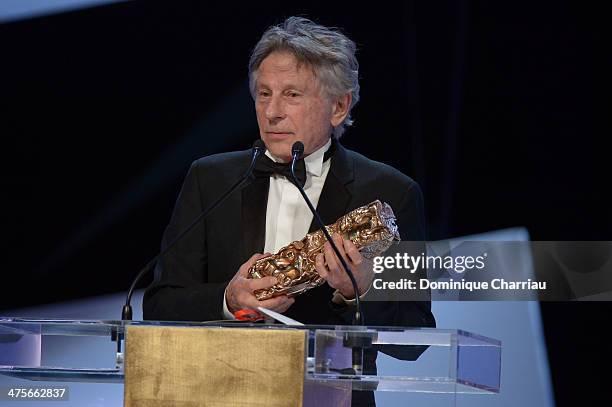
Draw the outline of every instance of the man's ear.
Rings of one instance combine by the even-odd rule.
[[[351,105],[352,97],[351,93],[347,93],[335,101],[332,107],[332,114],[331,123],[333,127],[340,125],[345,119],[348,114],[350,105]]]

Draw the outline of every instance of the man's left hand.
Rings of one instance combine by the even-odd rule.
[[[331,287],[336,289],[347,299],[352,299],[356,297],[349,277],[344,270],[340,261],[333,250],[330,243],[326,241],[322,254],[317,255],[315,262],[315,267],[319,275],[324,278]],[[353,273],[359,290],[359,295],[365,293],[372,281],[374,276],[372,264],[372,261],[363,257],[355,245],[349,239],[344,239],[338,234],[334,234],[332,237],[340,253]]]

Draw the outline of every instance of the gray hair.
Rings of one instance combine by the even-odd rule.
[[[329,98],[337,99],[350,92],[352,97],[347,116],[343,122],[334,128],[334,137],[339,138],[344,132],[346,126],[352,125],[351,110],[359,101],[358,62],[355,56],[356,46],[354,42],[336,29],[328,28],[301,17],[289,17],[281,25],[273,26],[266,30],[252,52],[249,62],[249,84],[251,95],[255,99],[255,89],[257,77],[257,70],[264,59],[273,52],[290,52],[300,63],[312,67]]]

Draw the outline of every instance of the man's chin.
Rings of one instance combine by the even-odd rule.
[[[271,155],[280,160],[284,162],[291,162],[291,153],[292,143],[282,143],[269,145],[266,143],[269,151]]]
[[[271,154],[279,161],[286,163],[291,162],[292,156],[291,158],[291,154],[287,154],[287,152],[285,151],[281,154],[270,151]]]

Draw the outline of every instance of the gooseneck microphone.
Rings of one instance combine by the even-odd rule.
[[[356,309],[353,321],[353,325],[362,325],[364,322],[362,313],[358,287],[354,275],[342,256],[339,251],[334,241],[330,235],[323,221],[305,192],[295,173],[295,168],[296,162],[300,159],[304,152],[304,144],[297,140],[292,147],[292,152],[291,173],[295,184],[305,201],[313,215],[319,227],[320,227],[342,265],[343,268],[350,280],[355,294],[355,303]]]
[[[295,184],[304,199],[317,222],[341,263],[344,270],[350,279],[355,295],[355,305],[356,307],[353,322],[354,327],[364,323],[360,300],[358,287],[352,271],[340,253],[337,247],[320,216],[310,201],[296,175],[295,170],[296,163],[304,153],[304,146],[302,142],[298,141],[292,145],[292,152],[291,173]],[[352,352],[352,368],[344,369],[340,369],[341,373],[352,375],[358,375],[362,373],[363,369],[363,349],[371,347],[372,343],[371,337],[366,334],[364,335],[358,332],[345,332],[343,339],[343,346],[351,348]]]
[[[254,142],[252,149],[250,165],[245,173],[220,197],[211,205],[204,210],[193,220],[191,224],[182,231],[153,258],[141,269],[134,279],[128,291],[125,304],[122,310],[122,321],[132,320],[131,297],[136,286],[139,282],[168,251],[170,250],[201,221],[211,212],[227,199],[228,196],[249,179],[253,171],[256,162],[260,155],[267,151],[264,143],[260,138]]]

